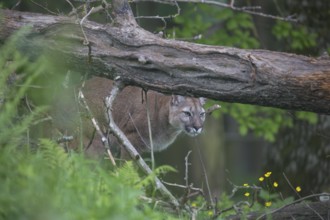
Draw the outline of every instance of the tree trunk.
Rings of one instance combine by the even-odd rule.
[[[204,45],[161,38],[140,28],[130,16],[123,16],[124,6],[123,11],[117,11],[115,23],[106,25],[84,20],[82,27],[72,18],[6,10],[0,10],[0,42],[3,41],[15,31],[26,25],[31,26],[31,31],[21,42],[20,49],[27,54],[36,53],[45,47],[53,51],[59,52],[76,70],[110,78],[119,77],[126,84],[134,85],[166,93],[174,93],[191,96],[199,96],[229,102],[235,102],[297,110],[303,110],[326,114],[330,114],[330,58],[319,59],[291,54],[261,50],[247,50],[225,47]]]

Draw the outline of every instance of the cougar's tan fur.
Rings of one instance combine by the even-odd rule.
[[[168,96],[152,91],[147,92],[149,106],[150,118],[153,141],[154,151],[160,151],[166,149],[182,131],[191,136],[195,136],[201,133],[205,117],[205,110],[203,109],[204,99],[179,96],[178,95]],[[129,86],[123,89],[115,99],[112,111],[114,120],[119,127],[126,135],[136,149],[141,153],[150,150],[146,100],[145,94],[141,88]],[[105,135],[108,131],[108,122],[104,102],[105,97],[109,95],[112,87],[113,81],[99,77],[94,77],[86,81],[83,91],[83,93],[92,112],[102,128]],[[104,147],[99,136],[94,132],[94,128],[91,123],[90,119],[84,118],[83,139],[87,154],[94,155],[102,155],[104,152]],[[111,136],[110,142],[111,147],[118,146],[117,140]]]

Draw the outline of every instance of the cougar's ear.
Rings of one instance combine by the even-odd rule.
[[[201,105],[204,105],[206,103],[207,99],[202,97],[199,98]]]
[[[180,95],[172,95],[172,97],[171,104],[177,106],[184,101],[185,101],[185,97]]]

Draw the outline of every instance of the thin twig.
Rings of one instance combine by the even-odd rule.
[[[49,13],[54,15],[58,15],[58,13],[56,13],[50,10],[46,7],[32,0],[30,0],[32,3],[42,8],[48,12]]]
[[[192,151],[189,151],[186,156],[185,159],[185,175],[184,179],[187,187],[189,182],[188,179],[188,169],[189,165],[191,165],[188,160],[189,159],[189,155],[190,155]]]
[[[174,183],[170,183],[163,181],[162,181],[164,184],[176,187],[185,189],[185,193],[183,195],[180,200],[181,205],[182,205],[186,204],[188,200],[192,197],[197,196],[195,195],[200,195],[204,196],[204,193],[202,189],[200,188],[195,188],[194,189],[193,184],[189,184],[188,177],[188,168],[190,164],[189,163],[189,156],[191,152],[192,151],[189,151],[186,156],[185,159],[185,168],[186,166],[184,181],[185,179],[185,185],[182,185]],[[190,192],[193,191],[195,192]]]
[[[289,185],[291,189],[295,192],[298,197],[301,198],[300,194],[297,192],[287,177],[283,171],[283,175],[285,179]],[[314,209],[308,204],[303,201],[304,205],[315,213],[319,218],[323,220],[324,218]]]
[[[162,180],[163,183],[170,186],[181,188],[185,189],[190,188],[192,190],[197,191],[202,195],[204,195],[204,193],[202,189],[200,188],[193,187],[193,185],[191,184],[187,186],[175,183],[170,183]]]
[[[80,101],[82,101],[83,105],[87,111],[87,112],[91,118],[92,123],[97,132],[101,138],[103,146],[104,146],[109,157],[109,158],[114,166],[116,166],[116,163],[112,154],[110,150],[110,145],[108,140],[109,139],[105,137],[99,126],[97,121],[94,117],[89,107],[83,94],[81,90],[79,90],[78,96]]]
[[[142,136],[134,121],[134,120],[130,112],[128,112],[129,117],[137,133],[141,140],[144,144],[145,146],[149,146],[148,145]]]
[[[238,190],[243,189],[250,189],[256,192],[257,192],[261,190],[262,190],[262,188],[254,185],[250,186],[240,186],[236,185],[228,179],[227,178],[228,183],[233,187],[231,195],[229,195],[229,198],[231,198],[235,195]]]
[[[113,21],[113,19],[108,11],[108,9],[112,8],[111,7],[111,3],[110,5],[106,0],[102,0],[102,5],[101,3],[102,8],[105,12],[105,13],[111,22]],[[97,12],[100,10],[98,7],[94,10]]]
[[[233,210],[238,214],[236,215],[240,215],[242,214],[241,207],[244,205],[248,206],[250,209],[253,205],[253,203],[249,203],[248,201],[240,201],[231,206],[227,208],[221,210],[216,213],[212,218],[213,219],[217,219],[217,217],[226,212]]]
[[[172,15],[162,16],[157,15],[153,16],[138,16],[134,18],[137,19],[160,19],[164,24],[163,28],[161,29],[164,30],[165,30],[167,26],[167,23],[165,19],[172,19],[180,15],[181,9],[178,4],[177,1],[172,1],[174,2],[170,5],[172,5],[176,6],[176,12],[177,10],[176,14]],[[159,3],[168,4],[167,2],[159,1]]]
[[[285,179],[290,187],[296,195],[300,198],[301,198],[300,194],[297,192],[287,177],[284,172],[282,173]]]
[[[107,18],[109,18],[111,22],[113,19],[108,11],[111,7],[111,4],[106,1],[107,0],[102,0],[102,1],[101,5],[97,6],[95,6],[93,10],[90,14],[95,14],[100,12],[103,11],[106,13]],[[77,10],[73,10],[67,15],[69,16],[76,15],[77,19],[79,17],[78,15],[78,11],[80,11],[84,9],[86,3],[85,0],[83,0],[84,4],[81,5],[76,8],[75,9]],[[90,3],[92,2],[90,1],[89,1]]]
[[[154,171],[155,165],[154,153],[154,149],[152,133],[151,123],[150,118],[150,114],[148,98],[147,91],[144,91],[145,96],[146,100],[146,104],[147,120],[148,127],[149,139],[151,155],[151,166],[153,171]]]
[[[94,8],[93,6],[90,11],[81,19],[80,24],[81,30],[84,36],[84,45],[89,45],[89,41],[85,32],[83,28],[83,23],[88,16],[93,12]]]
[[[78,15],[77,10],[73,4],[72,4],[70,0],[66,0],[67,3],[71,6],[72,10],[69,14],[70,17],[71,14],[75,14],[77,19],[78,17]]]
[[[22,0],[19,0],[11,9],[12,10],[16,10],[14,9],[20,5]]]
[[[261,190],[263,188],[254,185],[250,186],[240,186],[236,185],[228,179],[227,180],[233,188],[232,190],[232,194],[228,196],[230,197],[228,198],[232,198],[236,193],[239,189],[249,189],[253,190],[252,193],[252,200],[250,204],[248,201],[240,201],[237,203],[227,208],[223,209],[219,211],[216,210],[213,219],[215,219],[222,214],[231,210],[235,210],[238,215],[242,214],[241,213],[240,207],[243,205],[247,205],[250,209],[254,205],[256,198],[257,192]]]
[[[234,6],[234,1],[232,1],[228,4],[217,1],[207,0],[131,0],[131,2],[156,2],[164,4],[168,4],[172,5],[178,2],[190,3],[194,3],[205,4],[214,5],[219,7],[232,9],[233,11],[237,11],[259,16],[277,20],[296,22],[298,21],[297,19],[293,18],[293,16],[282,17],[273,15],[266,14],[261,12],[253,11],[257,9],[260,10],[261,8],[260,6],[248,7],[238,7]]]
[[[211,201],[211,206],[214,207],[214,205],[215,205],[212,197],[211,190],[210,188],[208,179],[205,166],[202,156],[201,152],[199,147],[196,148],[198,148],[198,152],[199,156],[202,169],[203,175],[204,176],[207,189],[209,195],[210,203]]]
[[[140,195],[142,196],[139,196],[139,200],[140,199],[147,203],[155,203],[157,206],[158,204],[162,206],[162,208],[171,208],[171,204],[168,203],[161,200],[156,200],[156,202],[154,198],[150,198],[145,196]]]

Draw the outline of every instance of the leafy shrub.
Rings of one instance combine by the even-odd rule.
[[[272,31],[274,35],[278,40],[283,42],[283,45],[289,45],[283,48],[288,51],[292,50],[296,52],[302,52],[307,49],[315,48],[317,45],[317,35],[318,34],[309,32],[307,28],[306,27],[301,25],[297,25],[295,26],[288,22],[278,21],[277,22],[275,26],[274,26]]]

